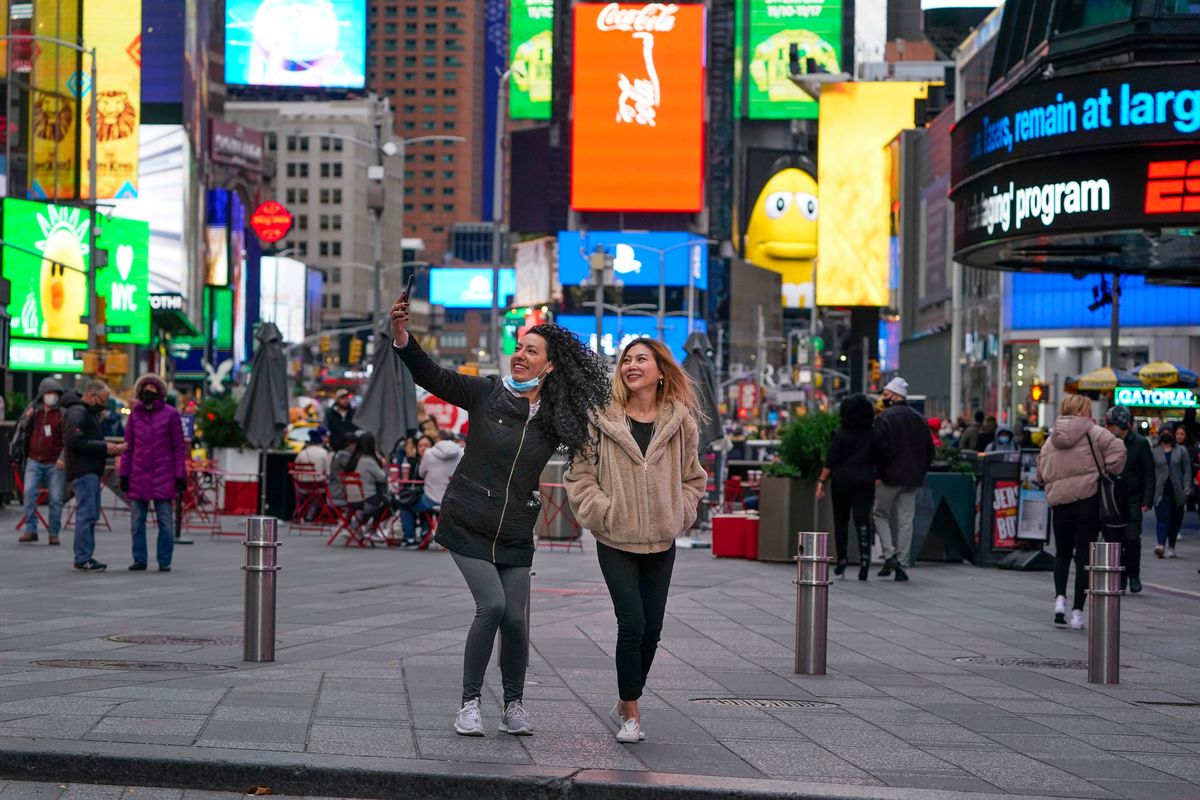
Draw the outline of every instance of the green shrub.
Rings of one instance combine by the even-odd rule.
[[[799,416],[781,428],[779,451],[780,461],[766,465],[763,473],[776,477],[789,477],[815,479],[820,474],[833,432],[839,424],[839,418],[835,413],[815,412]]]
[[[200,405],[196,419],[197,435],[208,448],[228,447],[237,448],[248,446],[241,426],[235,419],[237,403],[231,396],[209,397]]]

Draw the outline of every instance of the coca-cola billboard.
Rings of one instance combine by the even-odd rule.
[[[585,211],[659,211],[692,212],[701,210],[703,194],[706,9],[703,5],[599,3],[579,3],[574,8],[574,41],[572,157],[572,208]]]

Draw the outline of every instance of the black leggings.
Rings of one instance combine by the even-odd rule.
[[[1083,610],[1086,598],[1087,576],[1085,568],[1089,558],[1089,545],[1098,539],[1100,529],[1098,495],[1089,498],[1054,507],[1052,517],[1053,530],[1055,538],[1055,550],[1054,577],[1056,596],[1065,596],[1072,559],[1076,568],[1073,609]]]
[[[618,633],[615,658],[620,700],[634,701],[640,698],[660,639],[676,550],[674,544],[665,553],[635,554],[616,549],[597,542],[599,563],[613,602],[618,625]]]
[[[874,481],[868,478],[864,480],[844,479],[835,479],[831,481],[831,491],[833,507],[836,556],[839,561],[847,560],[849,525],[852,515],[855,526],[861,530],[869,525],[874,503]],[[865,554],[860,553],[860,557],[869,557],[869,553]]]

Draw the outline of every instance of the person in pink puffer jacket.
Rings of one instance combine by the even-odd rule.
[[[1069,395],[1062,402],[1052,431],[1037,459],[1038,479],[1045,489],[1048,503],[1052,510],[1052,524],[1055,540],[1055,624],[1066,624],[1066,587],[1072,559],[1076,566],[1076,570],[1070,628],[1083,629],[1083,609],[1086,596],[1086,564],[1090,543],[1097,540],[1100,531],[1099,512],[1099,481],[1100,469],[1115,477],[1122,472],[1127,457],[1124,443],[1093,420],[1091,400],[1081,395]]]
[[[157,557],[159,571],[170,572],[173,553],[173,506],[176,496],[186,488],[186,447],[179,413],[165,402],[166,386],[157,375],[147,374],[139,378],[134,387],[135,399],[125,431],[126,450],[120,461],[119,473],[120,485],[130,501],[133,563],[128,569],[143,572],[147,567],[146,521],[150,502],[154,504],[158,530]]]

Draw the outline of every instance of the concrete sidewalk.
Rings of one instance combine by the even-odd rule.
[[[501,797],[731,796],[927,799],[987,795],[1196,800],[1200,791],[1200,541],[1184,538],[1177,561],[1146,560],[1146,593],[1125,599],[1122,685],[1102,688],[1085,683],[1086,635],[1053,626],[1050,575],[921,564],[908,582],[839,580],[832,588],[828,677],[793,676],[794,568],[712,558],[707,551],[680,551],[663,642],[643,704],[647,743],[618,745],[606,717],[615,697],[615,621],[590,540],[586,552],[542,551],[535,560],[532,649],[526,703],[539,734],[519,739],[497,733],[500,675],[493,668],[485,692],[486,739],[458,738],[450,728],[459,697],[462,644],[474,605],[446,553],[326,548],[322,537],[284,537],[276,663],[241,663],[242,548],[234,539],[178,548],[173,573],[128,573],[128,535],[100,533],[96,556],[111,565],[107,574],[74,574],[68,547],[17,545],[15,533],[0,541],[0,778],[228,790],[268,784],[278,793],[356,797],[458,797],[477,790]],[[11,512],[0,515],[0,530],[16,522]]]

